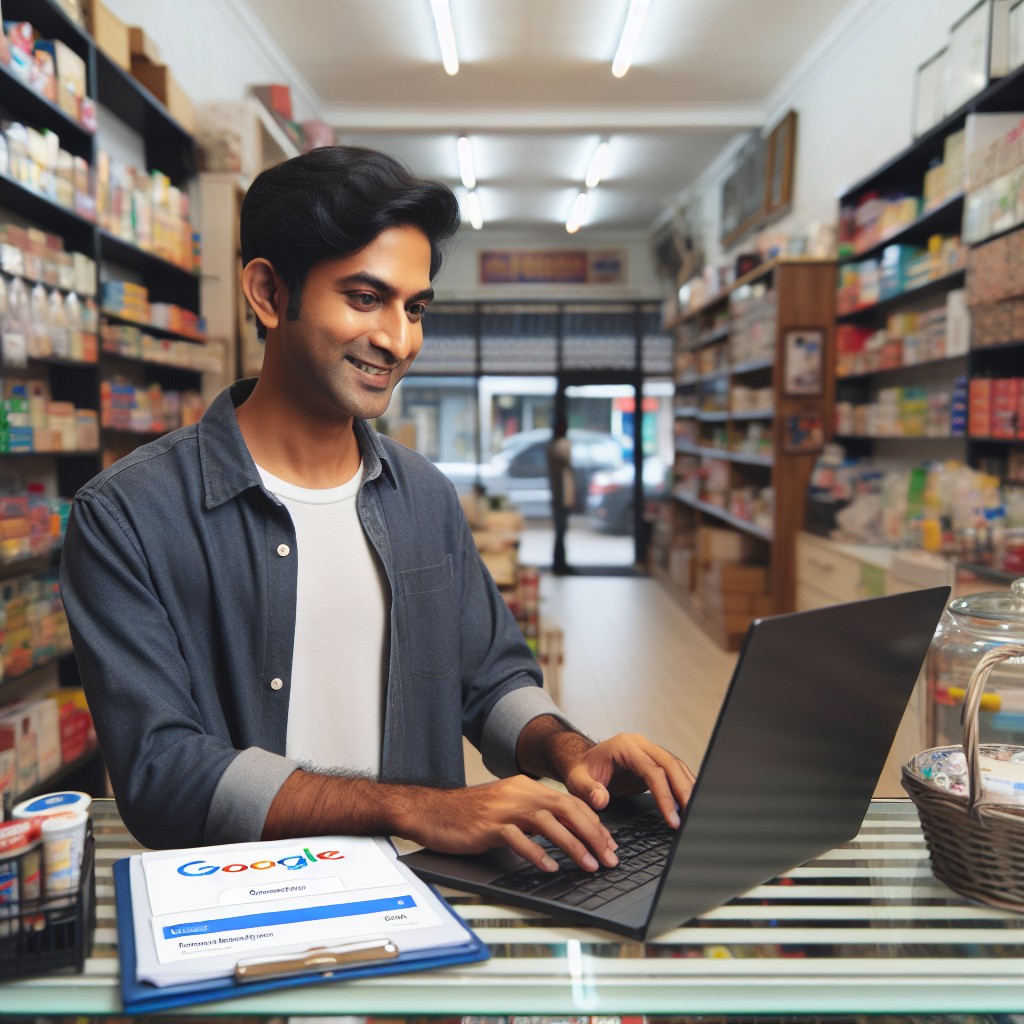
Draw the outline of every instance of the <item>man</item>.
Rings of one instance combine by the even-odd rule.
[[[548,446],[546,454],[551,495],[554,538],[552,569],[556,575],[568,574],[565,543],[570,511],[575,503],[575,488],[571,462],[571,444],[568,438],[568,423],[563,415],[559,415],[555,422],[552,439]]]
[[[429,462],[370,429],[418,353],[442,244],[458,229],[458,202],[444,185],[415,178],[388,156],[367,149],[329,146],[261,173],[244,199],[241,221],[242,287],[267,339],[259,380],[238,382],[212,402],[201,422],[145,445],[99,475],[77,494],[62,558],[62,591],[82,676],[120,811],[139,841],[158,848],[332,833],[401,835],[438,850],[469,853],[506,845],[547,871],[556,865],[530,835],[547,836],[586,870],[616,863],[614,843],[594,813],[616,792],[649,788],[672,825],[693,781],[683,763],[643,738],[621,735],[595,745],[572,728],[542,690],[539,670],[478,555],[451,485]],[[461,735],[476,743],[499,782],[465,787]],[[562,780],[568,794],[528,776]]]

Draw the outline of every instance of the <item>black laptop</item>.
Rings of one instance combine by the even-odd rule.
[[[562,866],[560,872],[544,873],[507,849],[479,856],[442,855],[424,849],[401,858],[427,881],[488,896],[494,902],[530,907],[561,921],[599,927],[640,939],[657,936],[852,838],[858,833],[950,590],[938,587],[757,620],[750,625],[679,830],[664,826],[649,795],[616,804],[601,816],[619,843],[619,866],[589,874],[575,867],[559,850],[549,849]]]

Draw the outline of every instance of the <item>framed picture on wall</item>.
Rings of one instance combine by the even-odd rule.
[[[797,328],[785,331],[783,341],[783,391],[787,396],[818,396],[823,392],[825,330],[821,328]]]
[[[982,0],[951,27],[947,49],[945,77],[945,115],[951,115],[989,84],[989,78],[993,4],[996,0]]]
[[[1008,57],[1009,69],[1012,70],[1024,64],[1024,0],[1014,0],[1008,12]]]
[[[824,443],[824,430],[821,410],[816,406],[808,406],[803,409],[785,416],[783,422],[783,448],[785,452],[799,453],[816,451],[822,448]]]
[[[769,134],[767,144],[767,162],[765,182],[765,210],[768,215],[782,212],[789,207],[792,197],[793,173],[796,137],[797,112],[790,110]]]
[[[913,118],[913,133],[915,138],[922,135],[942,120],[945,115],[945,106],[944,93],[947,50],[944,48],[919,66],[916,73],[915,80]]]

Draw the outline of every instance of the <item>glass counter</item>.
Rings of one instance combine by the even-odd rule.
[[[1024,918],[968,903],[933,879],[915,808],[908,800],[874,801],[856,839],[649,943],[626,940],[602,931],[562,926],[532,912],[508,908],[448,890],[444,894],[492,950],[486,963],[372,979],[325,983],[196,1006],[190,1014],[262,1016],[370,1015],[380,1017],[508,1015],[585,1016],[632,1015],[813,1017],[886,1013],[902,1015],[1009,1013],[1024,1010]],[[92,953],[81,975],[49,975],[0,983],[0,1014],[91,1016],[120,1014],[112,863],[141,849],[127,833],[111,800],[93,803],[97,874],[97,925]]]

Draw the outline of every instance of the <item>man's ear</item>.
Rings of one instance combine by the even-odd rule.
[[[262,257],[251,260],[244,268],[241,277],[241,285],[248,302],[265,329],[277,329],[283,314],[284,307],[287,303],[287,296],[283,285],[270,262]]]

